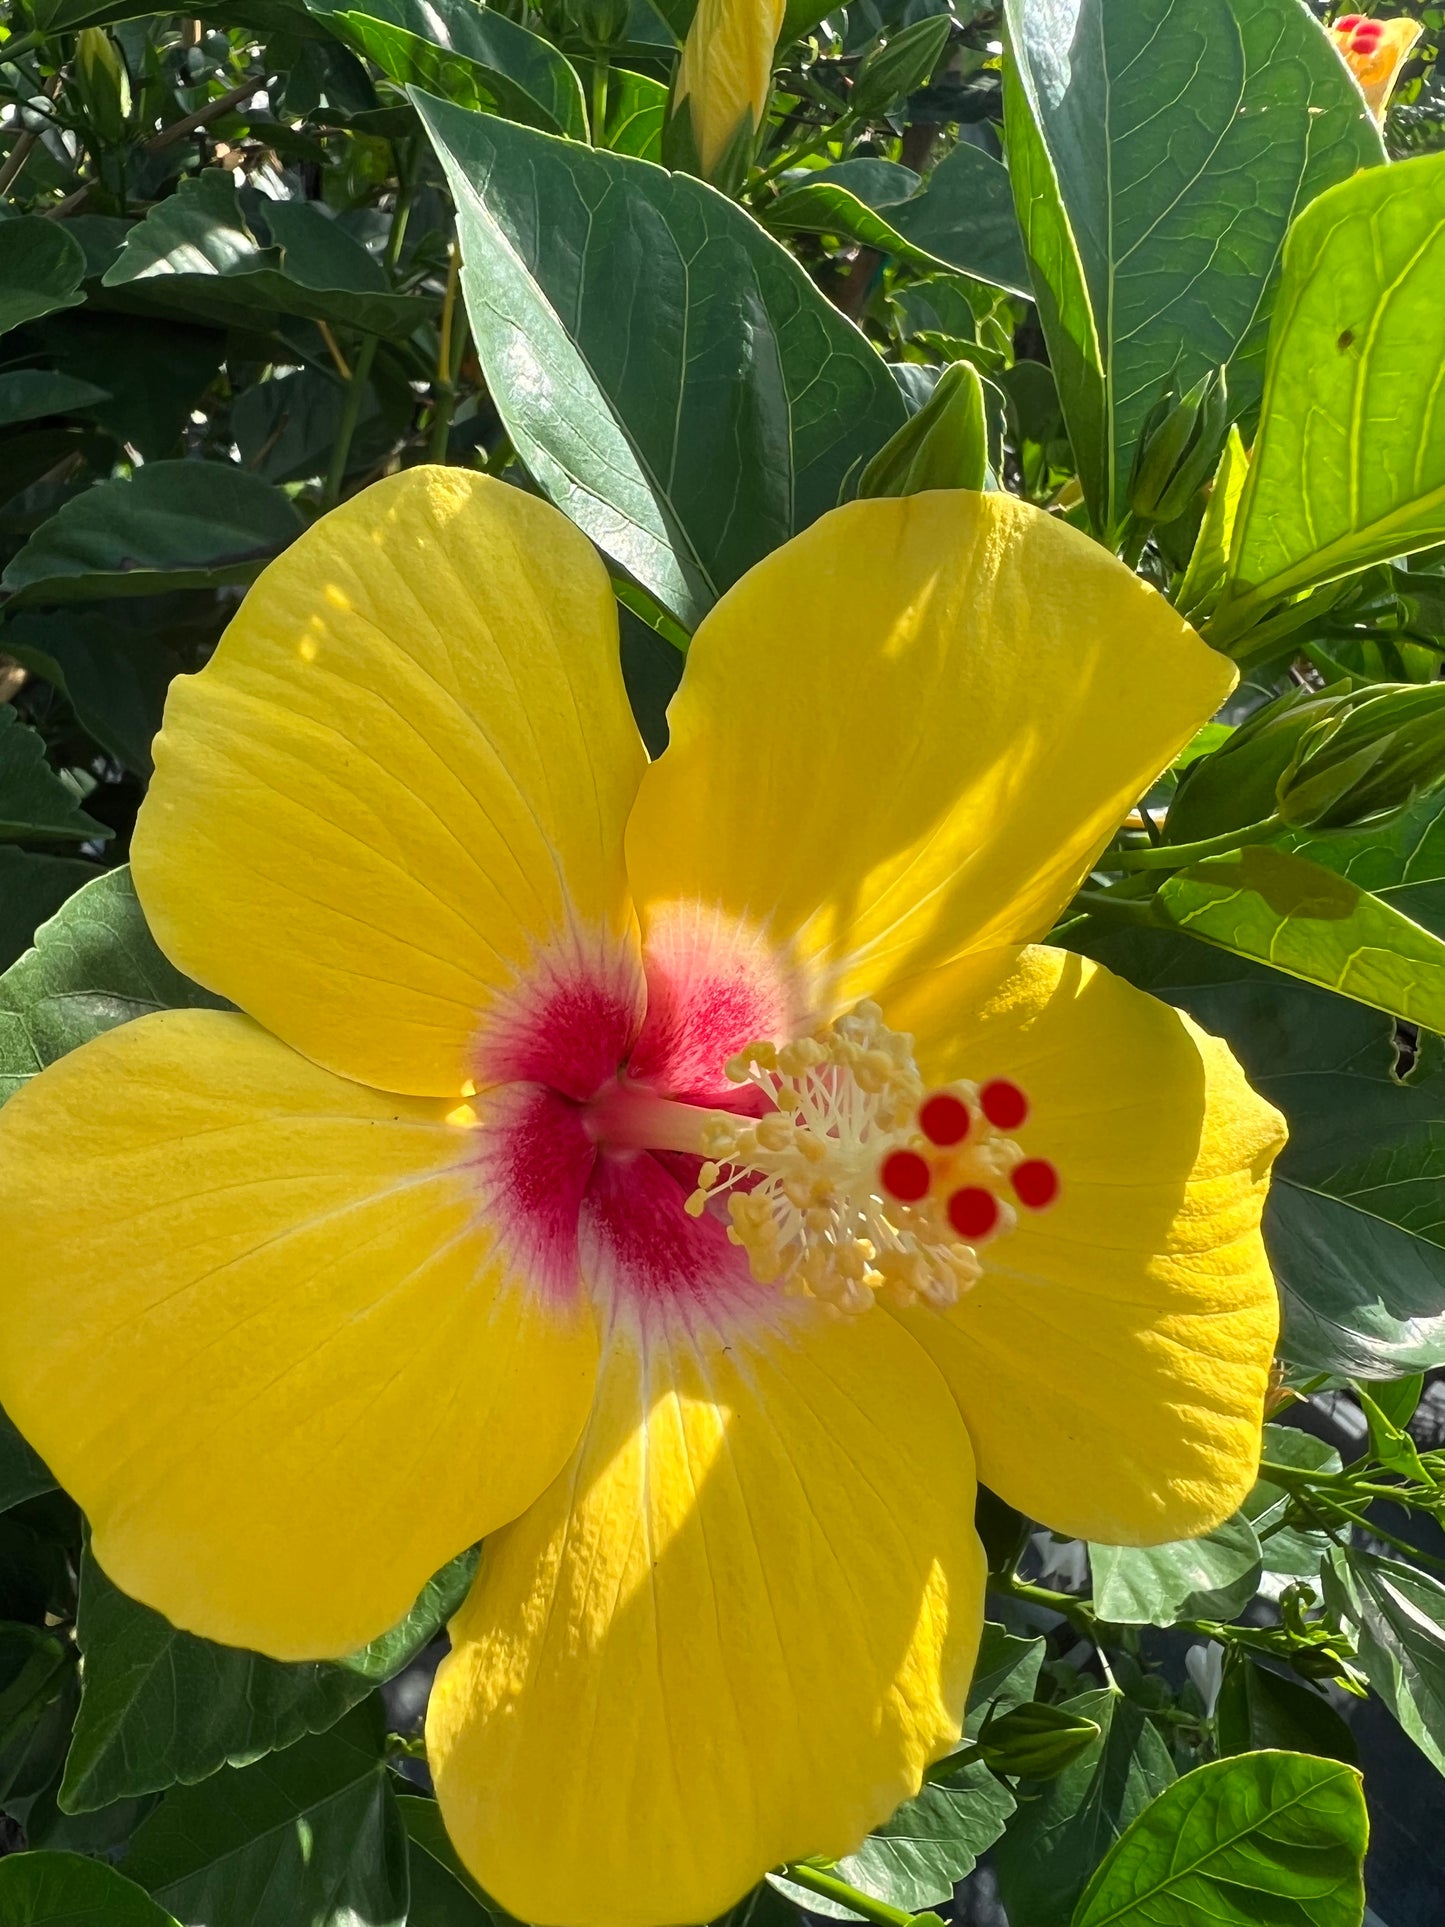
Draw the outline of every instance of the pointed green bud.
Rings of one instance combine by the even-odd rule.
[[[1275,701],[1245,723],[1220,750],[1189,767],[1168,818],[1165,841],[1176,844],[1199,841],[1276,818],[1289,828],[1321,831],[1344,828],[1393,815],[1445,779],[1445,683],[1351,686],[1343,681],[1320,691],[1300,690]]]
[[[87,118],[97,134],[108,144],[120,143],[125,137],[133,100],[128,71],[116,45],[104,27],[85,27],[76,35],[76,63],[78,87]]]
[[[988,481],[988,440],[982,380],[977,370],[968,361],[956,361],[944,370],[927,401],[890,439],[864,468],[857,491],[860,497],[907,496],[934,489],[961,488],[982,490]]]
[[[1213,476],[1230,424],[1225,370],[1221,367],[1206,374],[1181,398],[1171,381],[1164,395],[1154,404],[1140,433],[1129,490],[1129,505],[1136,519],[1151,524],[1168,524],[1183,514],[1196,494]]]
[[[593,50],[609,48],[623,40],[630,11],[629,0],[564,0],[564,15]]]
[[[1033,1700],[998,1714],[989,1713],[978,1733],[978,1757],[997,1774],[1034,1780],[1051,1779],[1097,1742],[1101,1730],[1096,1722],[1052,1703]]]
[[[895,103],[907,97],[930,79],[949,37],[951,23],[948,14],[938,14],[922,20],[878,40],[862,61],[849,103],[852,114],[868,120],[879,116]]]

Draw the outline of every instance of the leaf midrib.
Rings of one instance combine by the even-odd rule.
[[[1182,1867],[1172,1867],[1168,1876],[1143,1891],[1132,1896],[1121,1906],[1106,1914],[1085,1914],[1082,1927],[1109,1927],[1109,1923],[1118,1920],[1143,1907],[1151,1900],[1207,1867],[1208,1862],[1235,1846],[1238,1842],[1262,1831],[1262,1822],[1239,1829],[1193,1861]],[[1296,1794],[1286,1801],[1268,1808],[1266,1818],[1276,1817],[1303,1803],[1324,1785],[1348,1772],[1348,1768],[1338,1767],[1335,1772],[1309,1789]],[[1271,1890],[1250,1886],[1251,1892],[1267,1892]],[[1244,1884],[1232,1881],[1231,1886]]]

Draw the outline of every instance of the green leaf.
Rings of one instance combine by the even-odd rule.
[[[366,4],[350,8],[331,5],[325,0],[307,0],[308,9],[355,49],[375,61],[396,83],[413,85],[465,109],[489,112],[585,143],[589,136],[582,84],[569,60],[545,40],[492,8],[467,0],[366,0]]]
[[[1239,634],[1275,600],[1445,539],[1445,414],[1430,401],[1445,352],[1445,154],[1427,154],[1349,179],[1308,205],[1291,230],[1269,350],[1269,366],[1260,426],[1237,520],[1229,591],[1209,631],[1221,641]]]
[[[122,251],[102,277],[102,286],[224,326],[268,327],[281,315],[294,315],[368,333],[406,338],[434,309],[427,299],[390,292],[384,271],[363,246],[311,202],[271,202],[265,212],[274,245],[262,245],[243,216],[234,180],[225,171],[212,169],[180,182],[177,189],[128,230]]]
[[[1400,1428],[1406,1427],[1418,1408],[1424,1386],[1424,1373],[1415,1372],[1392,1382],[1370,1384],[1368,1388],[1376,1407],[1389,1422]]]
[[[1368,1826],[1359,1773],[1340,1763],[1289,1752],[1257,1752],[1209,1763],[1182,1777],[1133,1822],[1091,1879],[1070,1927],[1197,1927],[1202,1919],[1223,1927],[1253,1927],[1267,1918],[1271,1927],[1358,1927],[1364,1902],[1362,1869]]]
[[[1109,483],[1105,386],[1100,340],[1079,251],[1064,208],[1060,181],[1020,76],[1018,63],[1011,59],[1004,72],[1005,141],[1011,185],[1040,323],[1045,337],[1059,404],[1066,420],[1082,491],[1098,525],[1107,514]]]
[[[865,160],[842,163],[788,187],[764,212],[768,227],[782,231],[828,232],[868,245],[925,270],[946,267],[1016,294],[1028,294],[1027,272],[1006,169],[982,150],[962,140],[936,169],[924,189],[907,199],[874,204],[864,189],[878,178],[876,170],[892,164]]]
[[[1098,1689],[1065,1701],[1065,1709],[1097,1722],[1102,1730],[1100,1741],[1054,1779],[1029,1790],[995,1854],[1003,1901],[1010,1917],[1033,1927],[1065,1927],[1077,1898],[1093,1869],[1121,1832],[1175,1776],[1168,1749],[1138,1704],[1109,1689]]]
[[[1445,1362],[1445,1045],[1425,1033],[1408,1083],[1398,1079],[1392,1020],[1211,948],[1149,930],[1096,929],[1072,934],[1069,941],[1144,989],[1184,1008],[1206,1029],[1227,1039],[1256,1090],[1285,1113],[1291,1135],[1273,1173],[1263,1228],[1283,1302],[1282,1354],[1302,1370],[1389,1377]]]
[[[1243,1650],[1236,1647],[1229,1652],[1213,1717],[1217,1748],[1223,1757],[1271,1749],[1312,1753],[1353,1765],[1358,1764],[1358,1755],[1351,1729],[1320,1692],[1298,1678],[1274,1671]]]
[[[159,728],[168,684],[183,665],[180,654],[157,629],[155,608],[138,598],[109,605],[68,606],[62,611],[19,610],[0,629],[0,649],[66,694],[82,727],[105,749],[138,775],[149,777],[152,766],[150,745]]]
[[[242,1769],[225,1767],[199,1785],[174,1789],[139,1827],[121,1869],[173,1912],[183,1927],[251,1927],[275,1919],[278,1899],[289,1927],[403,1927],[407,1910],[406,1840],[384,1764],[384,1725],[380,1703],[374,1698],[353,1709],[341,1724]]]
[[[1260,1538],[1264,1570],[1272,1574],[1316,1580],[1331,1543],[1325,1531],[1281,1524],[1289,1505],[1289,1492],[1263,1472],[1240,1509]],[[1341,1469],[1340,1455],[1322,1441],[1295,1427],[1267,1423],[1263,1429],[1263,1462],[1304,1470],[1334,1473]]]
[[[28,602],[55,602],[249,583],[272,557],[294,540],[303,527],[297,510],[280,490],[241,470],[215,461],[186,460],[148,463],[127,480],[105,481],[70,500],[33,535],[5,569],[0,585]]]
[[[82,379],[52,370],[26,369],[0,374],[0,426],[6,427],[55,415],[72,414],[109,399],[108,391]]]
[[[1355,1634],[1358,1664],[1373,1688],[1408,1735],[1440,1772],[1445,1773],[1445,1584],[1414,1566],[1377,1556],[1359,1547],[1334,1548],[1324,1571],[1324,1602]]]
[[[1168,878],[1153,903],[1159,923],[1362,1003],[1440,1031],[1445,1031],[1445,941],[1346,879],[1302,857],[1277,849],[1257,845],[1233,855],[1200,862]]]
[[[20,721],[11,705],[0,705],[0,839],[29,840],[108,838],[112,833],[79,809],[74,792],[47,763],[43,738]]]
[[[36,933],[36,946],[0,977],[0,1104],[54,1059],[113,1026],[154,1010],[184,1007],[227,1007],[173,968],[153,942],[133,890],[127,868],[104,873],[71,897],[53,919]]]
[[[83,249],[61,223],[28,214],[0,221],[0,333],[59,309],[77,305],[83,298],[79,288],[86,269]]]
[[[0,1511],[6,1510],[33,1496],[55,1489],[55,1481],[45,1466],[4,1413],[0,1409]]]
[[[985,1620],[978,1656],[969,1689],[966,1733],[975,1737],[990,1712],[1004,1712],[1032,1702],[1044,1656],[1046,1643],[1041,1637],[1024,1637],[1009,1633],[1002,1625]]]
[[[9,1854],[0,1860],[0,1916],[8,1927],[177,1927],[176,1920],[136,1885],[102,1862],[73,1853],[41,1851]]]
[[[486,1896],[462,1864],[446,1832],[436,1800],[402,1794],[395,1801],[407,1835],[411,1898],[406,1927],[495,1927],[508,1922],[510,1917]]]
[[[1021,218],[1035,261],[1035,285],[1070,247],[1076,252],[1097,333],[1102,397],[1084,397],[1063,367],[1084,343],[1081,320],[1067,318],[1078,291],[1057,280],[1040,311],[1095,523],[1111,532],[1121,523],[1134,451],[1145,416],[1171,373],[1183,393],[1210,369],[1228,363],[1232,405],[1247,413],[1260,393],[1268,317],[1284,235],[1296,210],[1338,181],[1384,160],[1381,139],[1344,64],[1308,10],[1296,0],[1073,0],[1053,7],[1008,0],[1005,13],[1020,89],[1052,166],[1055,205],[1050,209],[1036,159],[1025,156]],[[1012,167],[1019,114],[1006,123]]]
[[[660,161],[663,129],[667,114],[669,91],[663,82],[615,65],[610,71],[604,138],[599,144],[610,151],[656,162]]]
[[[378,1684],[403,1669],[461,1604],[475,1567],[475,1556],[465,1553],[431,1580],[408,1615],[396,1627],[344,1662],[288,1664],[182,1632],[111,1584],[87,1548],[82,1564],[77,1639],[85,1661],[80,1709],[59,1798],[65,1812],[91,1811],[117,1800],[203,1780],[223,1765],[242,1766],[333,1725]]]
[[[468,308],[482,365],[513,444],[542,489],[613,559],[689,629],[749,566],[836,503],[842,483],[905,419],[898,388],[879,356],[750,217],[701,182],[627,157],[584,151],[548,136],[416,94],[415,101],[447,171],[458,210]]]
[[[1238,1514],[1199,1538],[1146,1547],[1089,1544],[1095,1610],[1109,1623],[1169,1626],[1181,1619],[1229,1619],[1253,1597],[1262,1568],[1262,1552],[1254,1529],[1247,1519]]]
[[[889,211],[889,220],[906,241],[919,250],[976,279],[1026,297],[1032,292],[1008,171],[983,149],[962,138],[930,174],[922,191]]]
[[[1000,1838],[1016,1804],[1014,1796],[985,1764],[977,1763],[961,1767],[945,1781],[933,1781],[865,1839],[859,1850],[837,1862],[837,1873],[852,1886],[893,1906],[913,1912],[950,1900],[955,1884],[973,1870],[979,1857]],[[818,1899],[795,1889],[791,1895],[812,1911],[817,1911]]]

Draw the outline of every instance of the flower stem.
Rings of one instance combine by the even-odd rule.
[[[347,384],[342,414],[324,488],[323,503],[328,510],[340,501],[351,446],[377,347],[377,336],[368,334],[357,355],[350,380]]]
[[[862,1892],[835,1874],[806,1863],[789,1863],[784,1870],[785,1877],[794,1884],[843,1905],[880,1927],[913,1927],[913,1923],[937,1921],[939,1917],[932,1914],[913,1915]]]
[[[1246,829],[1231,830],[1220,835],[1191,843],[1161,844],[1120,853],[1114,860],[1123,868],[1132,870],[1162,868],[1179,869],[1210,857],[1229,854],[1243,846],[1267,840],[1286,827],[1276,814]]]

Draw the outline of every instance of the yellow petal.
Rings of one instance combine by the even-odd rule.
[[[851,504],[828,515],[749,572],[698,628],[670,715],[671,746],[645,774],[628,831],[628,866],[646,926],[675,918],[675,906],[694,897],[812,964],[842,1003],[883,993],[890,981],[969,949],[1023,940],[1046,931],[1130,805],[1232,687],[1234,668],[1204,645],[1157,593],[1079,532],[1005,494],[945,491]]]
[[[454,1650],[439,1674],[428,1715],[428,1749],[449,1833],[477,1877],[513,1914],[546,1927],[655,1927],[714,1919],[773,1866],[795,1856],[844,1854],[918,1787],[923,1767],[955,1741],[980,1631],[984,1567],[972,1524],[973,1470],[966,1434],[945,1388],[918,1348],[881,1314],[854,1318],[779,1300],[789,1321],[773,1334],[693,1326],[615,1327],[607,1346],[595,1414],[569,1467],[530,1512],[488,1544],[476,1588],[451,1628]]]
[[[763,119],[771,86],[774,53],[786,10],[782,0],[700,0],[684,44],[677,77],[676,101],[689,100],[693,135],[704,174],[713,175],[745,121],[754,132]]]
[[[590,1317],[576,1304],[540,1301],[502,1266],[477,1208],[472,1131],[444,1120],[444,1103],[380,1096],[316,1068],[238,1014],[169,1011],[117,1028],[56,1062],[0,1111],[0,1222],[5,1226],[0,1402],[91,1518],[97,1558],[116,1583],[187,1630],[289,1659],[343,1655],[399,1618],[435,1568],[532,1501],[572,1451],[590,1400],[597,1348]]]
[[[206,669],[171,684],[152,786],[132,846],[136,887],[156,938],[177,965],[325,1067],[381,1088],[434,1096],[457,1091],[473,1072],[472,1048],[482,1013],[544,947],[563,954],[617,940],[630,921],[618,845],[644,757],[621,682],[615,608],[604,567],[589,544],[554,508],[503,484],[456,469],[416,468],[378,484],[323,519],[259,577]]]
[[[1371,51],[1357,52],[1349,45],[1354,33],[1332,29],[1332,35],[1342,56],[1361,87],[1368,107],[1377,121],[1383,122],[1389,98],[1401,72],[1423,30],[1421,22],[1403,17],[1369,23],[1380,28],[1380,37]]]
[[[1014,1137],[1027,1156],[1052,1160],[1062,1180],[1058,1200],[983,1248],[985,1275],[953,1311],[900,1314],[952,1385],[975,1445],[981,1479],[1019,1509],[1065,1533],[1111,1543],[1146,1544],[1195,1535],[1232,1513],[1254,1480],[1267,1382],[1277,1330],[1277,1299],[1259,1230],[1270,1165],[1285,1139],[1283,1119],[1251,1090],[1225,1044],[1088,959],[1037,947],[947,970],[896,999],[888,1020],[915,1031],[920,1067],[934,1080],[1010,1078],[1028,1095],[1032,1114]]]

